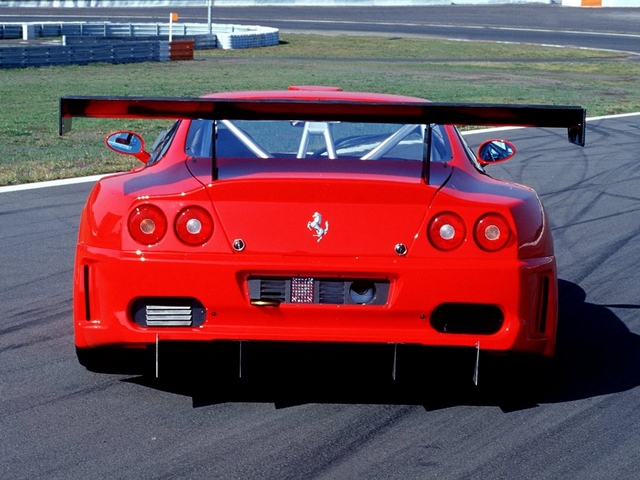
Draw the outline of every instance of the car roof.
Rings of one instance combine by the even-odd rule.
[[[418,102],[422,103],[427,100],[421,98],[401,95],[363,92],[347,92],[338,87],[322,86],[291,86],[286,90],[233,91],[229,92],[223,92],[204,95],[204,98],[234,99],[237,100],[267,100],[279,99],[321,101],[351,101],[381,103],[391,102],[410,103]]]

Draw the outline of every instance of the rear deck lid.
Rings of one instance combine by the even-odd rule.
[[[433,196],[449,176],[451,168],[443,163],[434,165],[431,185],[425,185],[422,179],[420,162],[365,162],[358,160],[344,161],[341,171],[336,171],[335,161],[325,160],[303,163],[299,160],[283,159],[254,160],[240,159],[222,159],[219,165],[220,179],[215,182],[208,182],[209,177],[204,158],[188,164],[193,172],[208,188],[213,210],[230,245],[241,239],[247,250],[256,253],[288,255],[377,256],[393,255],[395,245],[402,242],[409,247],[419,233]],[[198,163],[202,171],[198,175]]]

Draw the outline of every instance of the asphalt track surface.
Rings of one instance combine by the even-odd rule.
[[[412,352],[400,350],[396,381],[391,380],[391,350],[320,351],[318,358],[293,349],[246,348],[242,380],[215,377],[214,371],[237,371],[233,358],[222,364],[194,366],[198,381],[181,378],[164,380],[125,374],[99,374],[86,371],[75,360],[71,323],[71,290],[73,255],[79,214],[92,184],[0,193],[0,478],[581,478],[637,478],[640,467],[640,264],[640,165],[637,157],[640,115],[589,121],[585,149],[566,143],[564,130],[526,129],[469,135],[468,140],[475,146],[487,136],[513,139],[519,152],[513,160],[491,168],[492,175],[530,185],[538,191],[549,213],[558,258],[561,296],[559,342],[556,362],[547,382],[522,370],[481,358],[478,387],[472,385],[470,364],[439,356],[424,358],[420,369],[411,366]],[[317,359],[330,352],[331,360]]]
[[[640,54],[640,8],[613,8],[591,9],[563,7],[559,5],[524,4],[512,5],[401,7],[213,7],[213,23],[255,24],[279,28],[284,32],[311,32],[362,34],[379,34],[395,36],[418,36],[483,41],[497,41],[542,44],[616,50]],[[207,22],[207,11],[206,7],[145,8],[93,8],[85,9],[39,8],[6,8],[0,8],[0,22],[51,21],[167,22],[171,11],[178,12],[181,22]]]
[[[550,214],[559,264],[561,312],[557,361],[548,382],[481,358],[478,387],[471,384],[472,362],[452,363],[445,357],[427,358],[419,369],[409,365],[411,351],[400,350],[396,382],[391,379],[391,349],[324,351],[314,358],[299,351],[245,347],[242,380],[217,379],[214,371],[238,371],[232,354],[225,363],[193,365],[198,380],[165,380],[133,375],[89,373],[75,359],[71,327],[72,266],[78,216],[92,184],[0,193],[0,434],[0,478],[17,478],[634,478],[640,470],[640,336],[640,166],[637,157],[640,116],[589,122],[585,149],[567,143],[563,132],[532,129],[469,136],[474,145],[487,135],[514,139],[520,151],[516,158],[491,170],[494,175],[528,184],[538,190]],[[324,352],[331,360],[319,360]]]

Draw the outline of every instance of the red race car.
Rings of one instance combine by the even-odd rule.
[[[75,342],[80,363],[90,368],[116,351],[143,349],[157,352],[159,342],[259,341],[406,344],[534,354],[547,357],[554,355],[557,318],[557,275],[551,234],[540,199],[531,188],[495,179],[485,173],[485,166],[512,158],[516,149],[504,139],[485,142],[474,155],[454,125],[511,125],[567,128],[570,142],[584,146],[585,110],[579,107],[431,103],[422,99],[396,95],[346,92],[330,87],[292,87],[288,90],[221,93],[198,98],[136,98],[62,97],[60,104],[60,134],[70,131],[72,117],[178,119],[147,154],[142,136],[125,130],[111,134],[105,144],[116,152],[137,157],[145,166],[100,180],[91,192],[81,217],[75,267],[74,300]]]

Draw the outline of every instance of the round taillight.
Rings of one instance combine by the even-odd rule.
[[[509,242],[511,235],[511,230],[507,221],[503,216],[495,213],[482,216],[475,225],[474,234],[475,239],[480,248],[486,251],[493,252],[497,251],[505,247]]]
[[[213,232],[213,221],[209,213],[203,208],[195,206],[191,206],[180,211],[176,219],[175,226],[176,232],[180,240],[189,245],[201,245],[207,242],[210,238]]]
[[[460,216],[451,212],[445,212],[436,215],[430,222],[427,231],[428,237],[433,246],[440,250],[453,250],[462,244],[466,235],[466,230],[464,222]]]
[[[165,235],[167,228],[167,221],[165,216],[161,209],[153,205],[145,204],[137,207],[132,211],[129,217],[128,224],[129,233],[136,242],[145,245],[152,245],[158,243]]]

